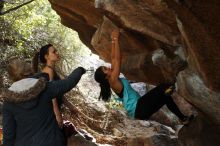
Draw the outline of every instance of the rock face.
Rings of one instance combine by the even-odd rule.
[[[69,117],[70,121],[72,121],[78,131],[82,132],[77,128],[83,128],[94,136],[96,140],[92,141],[94,142],[103,143],[107,143],[116,146],[163,146],[161,145],[168,146],[181,146],[181,145],[177,138],[175,131],[171,128],[154,121],[146,121],[129,119],[126,115],[125,111],[121,109],[117,109],[111,110],[107,109],[105,106],[101,106],[101,101],[97,101],[92,103],[90,98],[90,104],[84,104],[89,101],[81,100],[84,98],[81,93],[79,94],[72,92],[72,95],[75,95],[73,99],[70,92],[68,98],[64,98],[64,103],[66,108],[63,109],[64,117]],[[73,136],[68,140],[69,146],[73,145],[82,146],[91,146],[96,145],[90,141],[86,140],[82,136]],[[79,113],[77,109],[81,108]],[[86,97],[86,100],[89,98],[91,97]],[[90,118],[87,118],[89,114]],[[96,118],[94,119],[90,117]]]
[[[191,124],[187,126],[184,126],[179,132],[179,138],[183,145],[184,146],[216,146],[220,144],[219,133],[217,128],[216,130],[216,125],[214,125],[207,119],[203,117],[199,116],[194,120],[193,120]]]
[[[147,83],[156,85],[161,82],[168,81],[177,81],[178,90],[179,94],[192,104],[198,109],[205,119],[207,119],[218,128],[220,124],[220,61],[220,16],[218,13],[220,9],[220,0],[214,0],[146,0],[73,0],[69,1],[49,0],[52,4],[52,8],[60,15],[62,23],[67,26],[78,32],[80,38],[93,52],[97,54],[106,61],[110,61],[111,43],[111,39],[110,35],[112,30],[116,28],[121,28],[122,30],[119,40],[122,53],[122,71],[130,80],[143,81]]]
[[[120,134],[120,131],[123,135],[120,136],[125,136],[128,138],[127,142],[127,146],[162,146],[160,145],[169,146],[180,146],[174,131],[172,129],[160,124],[156,122],[148,121],[144,121],[134,120],[124,119],[122,123],[116,126],[116,128]],[[114,133],[116,136],[118,135]]]

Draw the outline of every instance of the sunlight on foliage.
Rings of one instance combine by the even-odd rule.
[[[14,50],[23,52],[23,48],[29,50],[29,53],[32,53],[34,49],[38,48],[48,43],[51,43],[58,47],[67,48],[67,50],[79,50],[82,45],[78,37],[77,33],[70,29],[63,26],[60,22],[60,18],[55,11],[51,9],[49,2],[44,0],[37,0],[15,11],[9,13],[3,16],[1,20],[10,25],[12,33],[8,36],[5,36],[17,41],[13,44]],[[12,7],[11,5],[16,5],[14,4],[7,4],[4,9],[8,9]],[[23,1],[16,1],[13,3],[20,3]]]
[[[4,59],[10,58],[10,56],[20,56],[26,58],[31,58],[36,49],[46,44],[50,43],[54,45],[58,50],[65,60],[68,60],[68,58],[71,58],[71,63],[73,63],[74,57],[79,54],[83,54],[86,53],[85,48],[86,48],[81,42],[78,36],[77,32],[74,31],[62,25],[60,21],[60,17],[56,13],[51,7],[49,2],[44,0],[36,0],[16,10],[6,14],[0,17],[0,36],[1,44],[0,42],[1,50],[1,58]],[[4,10],[7,10],[28,1],[20,0],[15,0],[4,4]]]
[[[0,16],[0,52],[1,50],[0,58],[1,72],[6,63],[1,65],[1,62],[7,61],[10,57],[14,56],[18,56],[22,58],[31,60],[34,53],[40,47],[49,43],[53,44],[58,50],[60,54],[63,59],[60,64],[60,66],[68,66],[70,69],[75,63],[75,58],[90,51],[87,50],[85,51],[86,46],[83,45],[78,36],[77,32],[73,31],[73,30],[66,27],[61,24],[60,17],[56,13],[51,7],[50,3],[46,0],[36,0],[32,2],[6,14]],[[28,1],[29,0],[14,0],[12,1],[8,1],[4,3],[3,11],[9,10]]]
[[[109,102],[107,104],[107,108],[112,109],[123,109],[123,106],[122,101],[117,100],[119,97],[115,94],[111,95],[113,97],[111,97]]]

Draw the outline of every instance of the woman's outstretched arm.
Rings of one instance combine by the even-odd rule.
[[[111,35],[112,41],[111,57],[111,63],[112,67],[111,65],[112,69],[111,80],[118,80],[118,79],[120,72],[121,58],[121,54],[118,40],[119,38],[119,30],[114,30]]]
[[[119,40],[118,42],[119,36],[119,30],[114,30],[112,33],[112,50],[111,55],[112,59],[111,57],[112,72],[110,77],[109,80],[110,85],[113,90],[117,93],[121,93],[121,92],[123,88],[123,86],[120,80],[119,79],[120,72],[121,60],[121,54],[119,44]]]
[[[50,96],[50,100],[51,99],[57,96],[65,93],[69,91],[76,86],[79,81],[81,78],[81,76],[87,71],[84,68],[80,67],[79,67],[73,71],[66,79],[56,81],[48,82],[47,87],[47,94],[51,95]]]

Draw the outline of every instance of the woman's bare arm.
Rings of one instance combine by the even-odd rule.
[[[116,93],[120,93],[122,91],[123,87],[123,86],[119,79],[120,72],[121,60],[121,54],[119,44],[119,40],[118,42],[119,36],[119,30],[114,30],[112,33],[112,52],[111,57],[112,57],[111,59],[112,71],[111,75],[109,79],[109,82],[111,87]]]
[[[112,56],[111,61],[112,69],[111,80],[118,80],[118,79],[120,72],[121,58],[121,54],[118,40],[119,36],[119,30],[114,30],[112,33],[112,47],[111,58]]]

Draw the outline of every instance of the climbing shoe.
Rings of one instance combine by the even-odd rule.
[[[175,85],[173,85],[171,86],[165,90],[165,95],[170,95],[174,92],[175,88]]]

